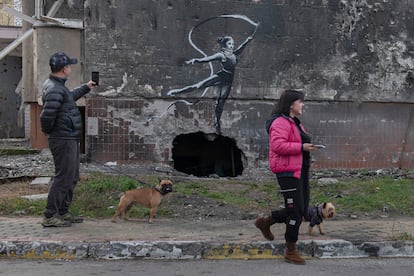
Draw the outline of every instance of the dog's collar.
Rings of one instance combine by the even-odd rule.
[[[153,186],[152,189],[153,189],[160,193],[161,194],[163,193],[155,186]]]
[[[155,186],[154,186],[151,188],[158,192],[162,195],[164,195],[166,194],[161,191]]]

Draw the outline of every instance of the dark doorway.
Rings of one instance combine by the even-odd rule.
[[[19,82],[22,75],[22,57],[7,56],[0,63],[0,138],[25,138],[24,120],[19,121],[19,114],[23,117],[23,110],[20,110],[22,98],[20,89],[17,90],[19,94],[16,93],[16,89],[19,87]]]
[[[215,134],[206,134],[202,132],[195,133],[178,135],[173,141],[172,156],[174,163],[174,168],[179,171],[197,176],[208,176],[212,174],[216,174],[222,177],[229,176],[234,177],[242,174],[243,170],[242,153],[235,143],[234,139]]]

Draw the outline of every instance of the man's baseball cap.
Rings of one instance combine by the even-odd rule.
[[[55,53],[50,57],[49,64],[52,71],[53,72],[59,71],[60,70],[67,65],[73,64],[77,64],[77,59],[72,58],[72,59],[67,56],[68,55],[63,52],[59,52]]]

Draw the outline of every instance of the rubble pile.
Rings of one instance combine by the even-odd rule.
[[[45,149],[35,152],[29,149],[26,154],[6,154],[5,150],[0,150],[0,179],[26,177],[52,176],[54,171],[53,159],[49,149]],[[154,174],[154,173],[167,175],[171,177],[194,177],[174,170],[171,166],[156,164],[118,164],[115,162],[109,162],[103,163],[92,160],[87,161],[86,156],[81,156],[81,173],[96,172],[102,172],[115,174],[136,175]],[[322,178],[341,179],[363,179],[378,176],[390,176],[394,178],[407,178],[414,179],[414,170],[403,170],[390,168],[392,169],[352,170],[311,170],[311,178],[317,180]],[[260,182],[266,180],[274,180],[274,176],[267,167],[263,168],[246,169],[241,176],[232,179],[241,179]],[[220,178],[216,174],[209,177],[212,178]],[[1,142],[0,149],[4,149],[5,145]]]

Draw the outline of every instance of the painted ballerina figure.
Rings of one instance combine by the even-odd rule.
[[[186,64],[205,63],[215,61],[220,61],[222,66],[221,70],[212,74],[205,79],[197,83],[178,89],[174,89],[167,92],[167,95],[171,96],[191,92],[195,90],[204,89],[213,86],[218,86],[218,93],[215,104],[215,120],[214,125],[217,133],[221,134],[221,127],[220,120],[225,102],[230,93],[234,77],[235,71],[239,56],[245,48],[253,39],[257,26],[255,30],[238,48],[234,50],[234,39],[230,36],[225,36],[217,38],[217,43],[219,43],[221,47],[221,51],[209,56],[207,56],[200,58],[193,58],[187,61]]]

